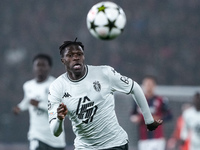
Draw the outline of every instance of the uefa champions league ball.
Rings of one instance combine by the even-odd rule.
[[[126,16],[122,8],[118,5],[112,2],[108,1],[104,1],[96,4],[90,9],[87,15],[87,19],[86,20],[88,29],[93,36],[99,39],[106,40],[110,40],[115,38],[119,36],[123,31],[126,24]]]

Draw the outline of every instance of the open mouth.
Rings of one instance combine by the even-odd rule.
[[[81,69],[81,65],[80,64],[76,64],[72,67],[77,70],[77,69]]]

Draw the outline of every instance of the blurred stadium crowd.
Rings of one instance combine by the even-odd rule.
[[[0,134],[0,141],[4,142],[15,141],[19,135],[12,135],[11,130],[15,130],[16,126],[26,126],[28,122],[23,125],[24,119],[19,123],[9,115],[12,106],[18,103],[22,98],[23,93],[22,88],[23,83],[32,77],[31,62],[34,55],[40,52],[45,53],[49,53],[53,58],[54,63],[52,73],[55,77],[64,72],[64,68],[61,63],[58,48],[61,43],[65,40],[72,40],[76,38],[84,44],[88,64],[99,65],[111,65],[119,72],[132,78],[139,83],[145,74],[152,74],[158,77],[159,84],[166,85],[200,85],[200,68],[198,63],[200,56],[200,8],[200,0],[194,0],[160,0],[159,1],[153,0],[113,0],[122,7],[126,14],[127,20],[127,24],[123,33],[117,39],[110,41],[101,41],[91,36],[86,26],[86,16],[90,8],[100,0],[93,0],[82,1],[74,0],[61,0],[57,1],[51,0],[42,0],[38,1],[32,0],[0,0],[0,49],[1,53],[0,58],[2,62],[0,65],[0,88],[1,94],[0,107],[1,111],[0,124],[0,132],[6,134]],[[22,115],[21,119],[28,116]],[[13,122],[17,124],[13,127]],[[26,141],[26,136],[22,138]]]

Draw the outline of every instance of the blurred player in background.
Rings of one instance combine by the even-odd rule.
[[[200,93],[196,93],[194,96],[193,101],[193,106],[185,111],[184,110],[183,116],[184,122],[183,129],[181,131],[181,138],[183,141],[183,145],[186,140],[187,140],[189,133],[190,135],[190,146],[189,150],[200,150]]]
[[[162,120],[158,119],[154,120],[151,114],[143,92],[139,85],[131,79],[121,75],[109,66],[99,66],[85,65],[84,47],[82,43],[76,41],[65,41],[60,47],[60,53],[62,62],[66,68],[66,72],[57,78],[50,86],[49,101],[49,117],[50,127],[55,136],[59,136],[63,131],[64,118],[67,114],[72,123],[73,130],[76,136],[74,146],[75,144],[75,150],[95,150],[99,149],[110,150],[128,150],[128,136],[124,129],[119,124],[115,113],[114,102],[114,92],[117,91],[132,95],[135,99],[140,107],[144,116],[146,125],[148,130],[155,130],[158,126],[162,124]]]
[[[52,135],[49,127],[48,118],[47,106],[48,102],[48,90],[49,86],[55,79],[54,77],[49,75],[52,65],[52,60],[50,56],[45,54],[37,54],[33,59],[33,70],[35,77],[35,78],[24,83],[23,88],[24,93],[24,97],[22,101],[16,106],[13,108],[14,114],[18,114],[22,111],[29,110],[30,119],[30,123],[28,135],[28,139],[30,142],[30,150],[64,150],[66,144],[65,141],[65,137],[64,133],[62,134],[58,137],[56,137]]]
[[[181,131],[183,127],[184,123],[183,114],[184,111],[191,107],[191,104],[189,103],[183,103],[181,109],[182,113],[178,118],[176,122],[176,124],[175,128],[171,137],[168,141],[167,146],[167,150],[191,150],[189,149],[190,141],[190,136],[188,136],[188,137],[185,141],[183,145],[181,142],[181,136],[180,138]]]
[[[164,134],[163,125],[159,126],[156,130],[152,132],[148,132],[146,129],[146,125],[143,118],[141,111],[141,110],[134,102],[132,114],[130,118],[131,122],[138,124],[139,128],[139,136],[138,149],[141,150],[165,150],[166,144],[165,137],[164,139]],[[156,79],[155,77],[151,75],[148,75],[143,79],[142,84],[142,88],[143,90],[152,114],[154,119],[156,119],[160,118],[164,121],[170,120],[172,117],[172,115],[168,107],[167,103],[167,99],[164,98],[155,94],[156,83]]]

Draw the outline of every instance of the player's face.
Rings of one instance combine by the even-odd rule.
[[[49,74],[51,67],[49,65],[48,61],[45,59],[40,58],[36,59],[33,63],[33,70],[35,75],[38,80],[42,80],[46,79],[46,78]]]
[[[194,101],[194,105],[198,111],[199,109],[200,111],[200,98],[198,97],[194,97],[193,103]]]
[[[62,62],[66,67],[67,71],[70,74],[68,75],[73,74],[76,76],[80,76],[84,75],[84,61],[85,59],[83,50],[81,46],[77,45],[70,45],[65,48],[64,55],[61,60]]]
[[[153,94],[154,92],[155,87],[156,85],[155,81],[149,78],[145,78],[142,83],[142,87],[145,94]]]

